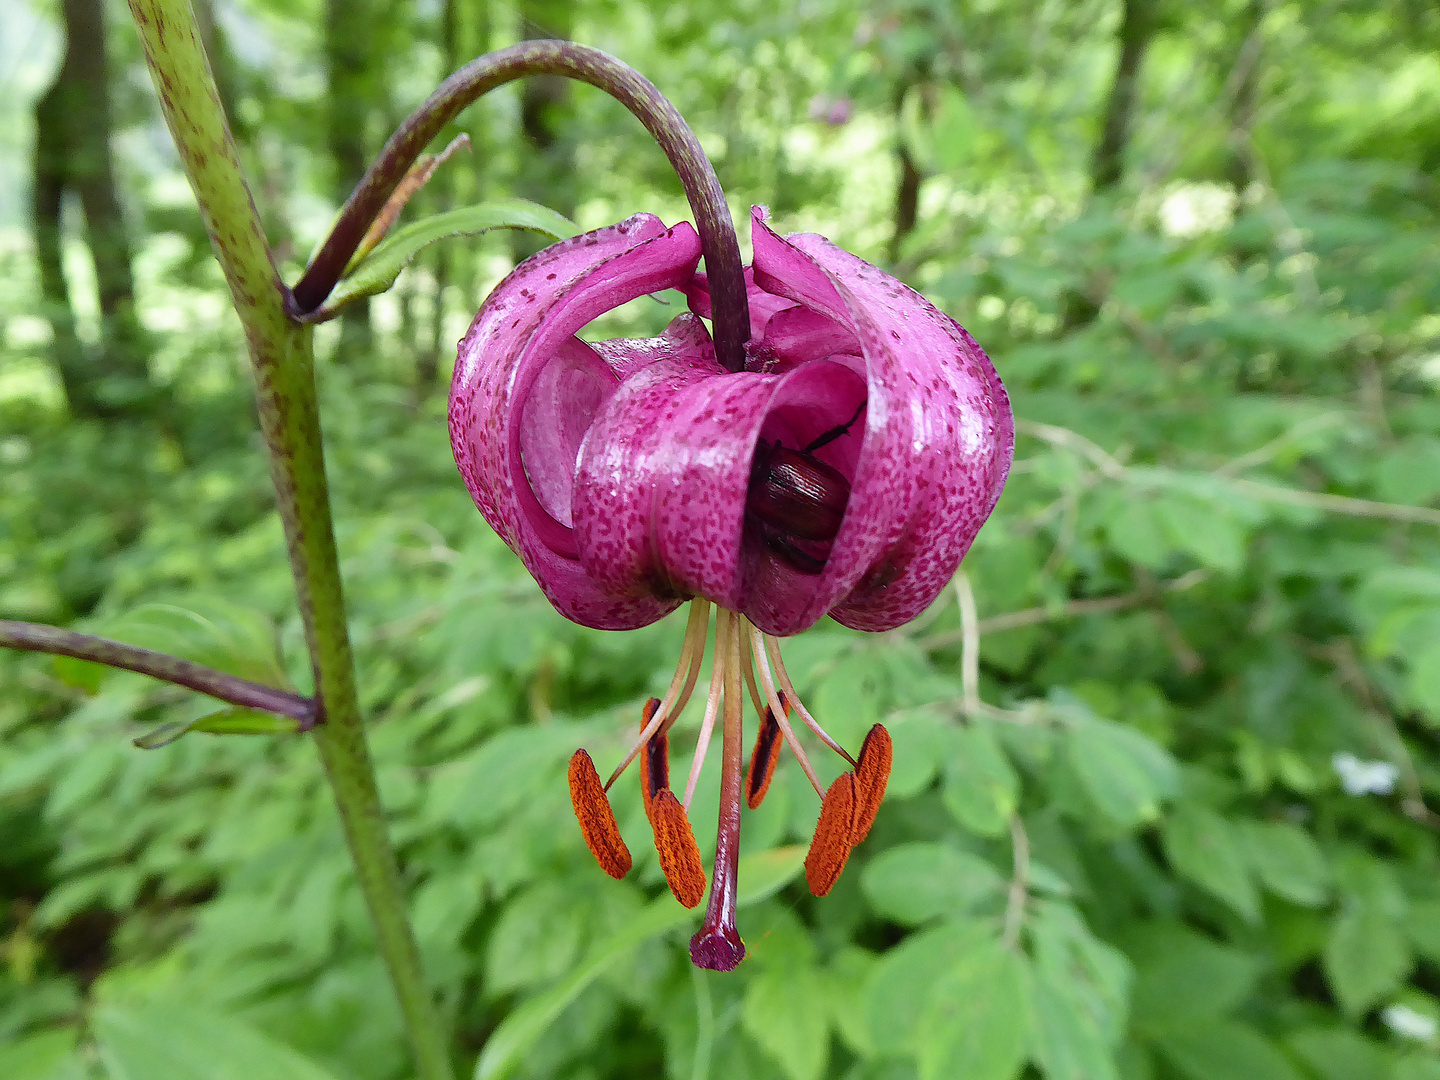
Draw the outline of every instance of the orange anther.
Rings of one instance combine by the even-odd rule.
[[[855,829],[856,795],[855,774],[847,772],[837,777],[825,794],[813,837],[804,865],[807,884],[814,896],[823,897],[828,893],[838,879],[848,859]]]
[[[860,843],[868,835],[884,796],[893,761],[893,744],[887,730],[881,724],[875,724],[864,740],[855,771],[856,804],[855,827],[851,840],[852,846]]]
[[[696,907],[704,896],[706,880],[697,843],[683,807],[672,791],[667,788],[660,791],[647,805],[662,872],[677,900],[687,908]]]
[[[588,847],[603,869],[614,878],[623,878],[631,868],[633,859],[620,834],[616,820],[592,760],[583,748],[573,754],[569,765],[568,776],[573,808]]]
[[[756,738],[745,780],[746,804],[753,811],[760,806],[767,792],[777,764],[781,745],[781,730],[772,710],[767,708]]]

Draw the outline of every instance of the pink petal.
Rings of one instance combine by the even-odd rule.
[[[849,327],[860,344],[868,392],[863,448],[852,480],[850,502],[826,564],[803,613],[764,627],[774,633],[796,633],[829,612],[843,624],[866,630],[887,630],[917,616],[944,588],[997,499],[1013,456],[1013,423],[1006,394],[987,357],[963,329],[902,283],[818,236],[802,234],[781,240],[757,213],[753,222],[757,284],[783,293]]]
[[[462,477],[486,519],[520,557],[557,609],[572,620],[603,629],[642,626],[673,610],[676,602],[652,596],[615,596],[597,587],[578,561],[573,531],[565,521],[567,502],[562,488],[568,454],[578,448],[576,439],[619,384],[618,374],[605,374],[598,354],[573,338],[576,332],[597,316],[643,294],[682,286],[691,279],[700,254],[698,237],[687,223],[668,230],[654,215],[636,215],[619,224],[556,244],[524,262],[493,291],[460,344],[450,398],[450,436]],[[562,411],[569,414],[548,447],[543,433]]]

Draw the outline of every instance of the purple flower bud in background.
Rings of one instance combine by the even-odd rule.
[[[852,108],[851,100],[847,97],[832,98],[827,95],[817,94],[810,100],[807,113],[810,120],[838,127],[843,125],[850,119]]]
[[[620,877],[631,864],[603,792],[636,756],[662,867],[678,899],[693,907],[704,893],[704,875],[686,815],[714,723],[724,713],[722,791],[718,844],[706,921],[691,944],[695,963],[728,971],[745,955],[734,920],[740,804],[760,805],[783,739],[820,793],[821,785],[788,720],[791,711],[852,766],[826,791],[805,871],[811,890],[823,896],[874,819],[889,771],[889,737],[878,724],[855,759],[829,737],[801,703],[780,659],[777,638],[801,632],[826,614],[855,629],[878,631],[900,626],[922,612],[947,584],[999,496],[1013,456],[1013,422],[1007,396],[990,361],[965,330],[901,282],[814,234],[776,235],[760,207],[752,214],[754,263],[746,272],[752,335],[744,369],[733,373],[717,362],[705,322],[711,304],[695,231],[645,214],[555,245],[524,262],[493,291],[460,345],[450,399],[451,442],[465,483],[488,522],[522,559],[558,612],[601,630],[642,627],[694,599],[679,668],[665,697],[647,706],[639,740],[604,786],[582,750],[571,765],[571,791],[587,842],[606,870]],[[656,339],[583,342],[575,335],[594,318],[637,297],[669,288],[685,291],[691,306]],[[710,604],[716,605],[716,657],[698,746],[682,800],[669,788],[668,733],[696,684],[708,636]],[[740,742],[743,681],[762,721],[743,786]]]

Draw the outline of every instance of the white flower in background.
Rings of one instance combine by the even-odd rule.
[[[1440,1030],[1440,1023],[1434,1018],[1403,1004],[1392,1004],[1382,1011],[1382,1018],[1391,1031],[1402,1037],[1426,1043],[1433,1041]]]
[[[1334,754],[1332,765],[1346,793],[1352,796],[1375,794],[1389,795],[1394,789],[1400,771],[1395,765],[1384,761],[1364,761],[1348,752]]]

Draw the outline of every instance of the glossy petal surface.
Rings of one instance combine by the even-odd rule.
[[[697,316],[710,314],[705,275],[695,273],[699,244],[688,224],[668,229],[648,214],[558,245],[525,262],[492,293],[461,346],[451,398],[451,434],[461,472],[484,516],[519,554],[559,611],[586,625],[615,628],[644,625],[696,594],[745,614],[768,634],[794,634],[828,613],[847,625],[872,631],[892,628],[916,616],[945,586],[998,497],[1013,455],[1013,424],[1005,392],[989,360],[964,330],[899,281],[815,235],[779,237],[758,208],[753,217],[754,265],[746,273],[753,337],[745,371],[731,372],[717,364],[705,324],[684,314],[657,340],[583,343],[574,334],[595,316],[641,294],[671,287],[684,290]],[[746,508],[752,474],[778,446],[825,463],[850,485],[848,502],[832,542],[802,544]]]

